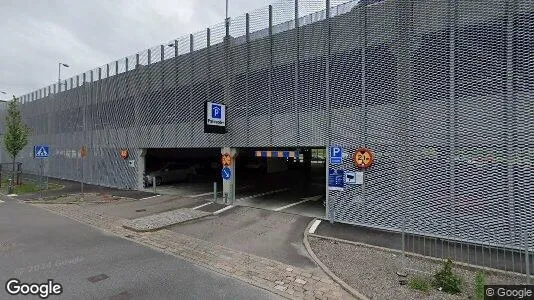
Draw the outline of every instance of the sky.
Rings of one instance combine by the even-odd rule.
[[[7,94],[0,94],[0,99],[9,99],[13,95],[23,95],[57,82],[59,62],[68,64],[70,68],[61,68],[61,78],[65,79],[185,35],[197,32],[225,20],[225,0],[39,0],[0,0],[0,90]],[[238,16],[255,9],[268,6],[274,0],[229,0],[229,16]]]

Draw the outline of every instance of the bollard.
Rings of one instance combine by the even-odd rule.
[[[213,202],[216,203],[217,201],[217,182],[213,182]]]
[[[156,178],[154,175],[153,180],[153,193],[156,194]]]
[[[224,196],[224,204],[228,204],[228,193],[225,193]]]
[[[8,194],[13,194],[13,191],[12,180],[10,177],[8,180]]]

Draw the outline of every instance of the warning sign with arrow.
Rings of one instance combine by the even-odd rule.
[[[374,158],[373,154],[372,153],[369,149],[363,148],[359,148],[354,154],[353,159],[355,166],[359,168],[368,168],[373,164]]]

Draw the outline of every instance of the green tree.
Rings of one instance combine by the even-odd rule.
[[[12,167],[12,185],[15,181],[15,170],[16,158],[19,153],[24,149],[28,142],[28,138],[30,134],[30,130],[28,126],[23,122],[19,108],[17,98],[13,95],[13,100],[9,103],[7,113],[5,117],[5,127],[6,131],[4,133],[4,145],[7,151],[11,156],[13,164]],[[10,188],[9,193],[13,192],[11,184]]]

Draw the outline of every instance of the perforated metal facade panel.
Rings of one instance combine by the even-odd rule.
[[[89,156],[84,159],[84,182],[127,188],[136,188],[138,170],[119,158],[119,148],[129,148],[132,160],[139,157],[141,147],[201,147],[326,146],[329,135],[331,144],[340,144],[350,155],[359,147],[369,147],[376,155],[375,165],[365,172],[364,185],[329,192],[328,217],[336,221],[398,230],[405,224],[408,231],[520,247],[520,234],[534,231],[534,190],[534,2],[529,0],[397,0],[384,1],[333,1],[329,23],[325,11],[316,12],[317,2],[300,2],[297,22],[292,0],[273,4],[271,29],[268,9],[260,9],[243,16],[230,20],[229,39],[225,39],[225,24],[210,27],[210,32],[199,32],[109,64],[66,81],[66,91],[55,93],[57,85],[23,96],[22,114],[33,130],[31,142],[20,158],[26,170],[37,172],[38,165],[31,157],[31,145],[48,142],[54,150],[46,172],[51,176],[82,181],[79,150],[82,145],[89,147]],[[205,100],[225,102],[228,106],[228,133],[224,135],[203,134],[202,105]],[[330,102],[331,127],[327,130],[327,98]],[[342,166],[348,170],[356,170],[347,158]]]

